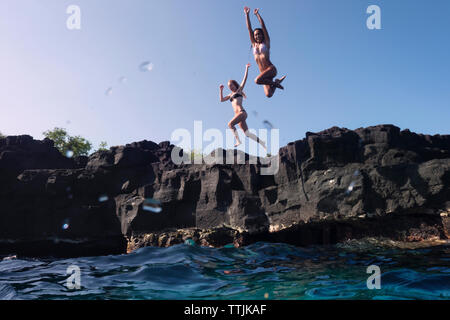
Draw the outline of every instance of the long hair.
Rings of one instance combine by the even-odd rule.
[[[237,91],[240,87],[239,83],[235,80],[230,80],[230,84],[231,82],[237,89]],[[246,95],[242,89],[241,92],[244,98],[247,98]]]

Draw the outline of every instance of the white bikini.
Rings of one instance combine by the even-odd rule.
[[[262,53],[267,54],[269,52],[269,48],[264,44],[266,43],[260,43],[262,44],[255,43],[253,47],[253,53],[254,55],[258,54],[258,55]]]

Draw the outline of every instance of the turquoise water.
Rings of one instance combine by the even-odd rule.
[[[229,247],[217,249],[186,244],[165,248],[146,247],[129,254],[98,257],[88,257],[72,259],[5,259],[0,262],[0,299],[256,299],[260,300],[269,299],[450,299],[450,248],[449,244],[421,249],[401,249],[395,246],[378,243],[374,240],[363,240],[332,246],[317,246],[300,248],[284,244],[258,243],[242,248]],[[368,290],[366,283],[370,274],[366,273],[368,265],[378,265],[381,271],[381,289]],[[68,289],[66,285],[69,275],[65,272],[71,264],[80,267],[80,289]]]

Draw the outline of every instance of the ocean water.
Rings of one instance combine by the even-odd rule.
[[[258,243],[243,248],[225,247],[220,249],[196,246],[188,243],[167,248],[146,247],[126,255],[118,255],[69,259],[25,259],[10,257],[0,261],[0,299],[258,299],[414,299],[450,299],[450,244],[422,248],[403,247],[393,242],[366,239],[330,246],[315,246],[300,248],[284,244]],[[366,272],[370,265],[378,266],[381,272],[380,289],[368,290],[367,281],[371,274]],[[69,266],[79,267],[79,288],[67,288],[68,282],[74,284],[67,272]]]

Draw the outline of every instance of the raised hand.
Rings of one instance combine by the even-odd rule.
[[[257,15],[259,14],[259,8],[255,8],[257,9],[254,9],[254,14]]]
[[[246,66],[247,69],[251,66],[250,63],[247,63]]]
[[[221,84],[219,88],[221,89],[219,90],[223,90],[224,89],[224,85]]]
[[[245,14],[249,14],[250,10],[250,8],[246,6],[244,8],[244,12]]]

